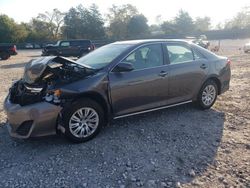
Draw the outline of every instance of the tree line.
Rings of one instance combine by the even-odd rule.
[[[143,38],[148,38],[154,36],[163,36],[161,35],[177,37],[192,36],[193,35],[211,30],[211,19],[208,17],[202,17],[192,18],[187,11],[181,10],[178,13],[172,20],[162,21],[160,16],[157,17],[157,24],[149,25],[146,17],[138,11],[136,7],[130,4],[126,4],[118,6],[114,5],[109,9],[109,13],[104,17],[100,12],[96,4],[92,4],[89,8],[82,5],[70,8],[67,12],[61,12],[60,10],[56,9],[50,12],[40,13],[28,23],[16,23],[15,20],[6,15],[0,14],[0,43],[16,43],[29,42],[38,43],[51,41],[55,41],[61,39],[76,39],[85,38],[94,40],[99,39],[117,40]],[[250,7],[245,7],[242,11],[237,14],[234,18],[222,24],[216,26],[218,30],[243,29],[250,28]]]

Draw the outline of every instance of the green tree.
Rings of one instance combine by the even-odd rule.
[[[0,15],[0,42],[12,42],[12,36],[15,24],[14,20],[10,18],[6,15]]]
[[[138,37],[148,34],[149,30],[149,27],[147,23],[147,19],[144,15],[140,14],[138,15],[136,15],[131,18],[130,19],[128,23],[128,36],[131,37]]]
[[[194,22],[192,18],[189,14],[189,13],[183,10],[180,10],[177,16],[172,20],[163,22],[161,25],[161,28],[164,33],[168,35],[179,35],[179,37],[183,37],[187,35],[192,35],[196,30]]]
[[[30,23],[29,23],[27,27],[29,28],[29,34],[27,38],[27,41],[30,42],[35,42],[48,41],[52,41],[57,40],[54,37],[53,33],[51,31],[51,24],[53,23],[49,23],[36,18],[33,18]]]
[[[162,23],[161,26],[162,31],[167,35],[171,35],[176,34],[177,30],[176,25],[173,21],[166,21]]]
[[[16,24],[14,27],[14,29],[12,37],[12,42],[18,43],[22,42],[26,42],[25,41],[27,37],[29,32],[28,31],[24,25],[22,24]]]
[[[244,7],[234,18],[230,20],[225,23],[225,29],[242,29],[250,27],[250,6],[248,7]]]
[[[189,13],[183,10],[180,10],[178,14],[175,18],[174,20],[176,31],[178,34],[183,35],[189,35],[193,33],[195,29],[192,17],[189,14]]]
[[[89,38],[96,39],[100,39],[105,38],[104,21],[100,12],[99,11],[98,6],[96,4],[92,4],[87,12],[86,16],[87,18],[86,20],[88,21],[89,37]]]
[[[85,8],[81,5],[80,5],[75,8],[71,8],[66,14],[64,18],[63,35],[67,38],[77,39],[82,38],[98,39],[103,38],[105,37],[104,22],[102,17],[99,11],[97,6],[93,3],[89,9]]]
[[[80,14],[76,8],[72,8],[65,14],[64,21],[64,25],[62,30],[63,32],[63,36],[67,38],[71,38],[73,39],[80,38],[80,27],[81,21]]]
[[[210,17],[197,17],[194,23],[195,27],[196,30],[201,32],[208,31],[210,29],[211,25],[211,21]]]
[[[19,24],[15,23],[15,21],[6,15],[0,15],[0,42],[7,43],[12,43],[22,42],[24,41],[28,34],[27,30],[26,29],[22,24]]]
[[[109,21],[108,33],[109,37],[110,37],[116,40],[122,39],[126,39],[128,36],[128,24],[131,18],[136,15],[138,14],[138,12],[137,8],[130,4],[127,4],[119,6],[113,5],[109,10],[109,14],[107,15],[108,23]]]
[[[161,25],[155,24],[149,26],[149,31],[150,35],[155,36],[163,35],[164,33],[161,27]]]
[[[49,30],[50,34],[54,40],[60,38],[61,28],[61,27],[63,24],[64,17],[64,13],[63,13],[57,9],[53,9],[53,11],[51,12],[40,13],[37,17],[37,21],[38,20],[42,22],[46,23],[47,27],[48,27],[47,30]]]

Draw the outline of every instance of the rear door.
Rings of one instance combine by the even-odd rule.
[[[79,56],[80,55],[81,45],[81,41],[76,40],[74,41],[70,41],[70,51],[69,49],[70,56]]]
[[[193,51],[189,45],[184,43],[178,42],[170,42],[164,44],[164,48],[169,60],[170,65],[169,66],[170,70],[169,79],[169,103],[176,103],[191,100],[195,97],[197,93],[200,88],[203,81],[206,77],[207,73],[208,73],[209,65],[206,59],[202,55],[197,52]]]
[[[161,106],[163,106],[167,103],[168,89],[168,66],[164,62],[163,52],[162,45],[159,43],[155,44],[151,44],[143,46],[139,48],[133,52],[126,58],[121,62],[125,62],[133,64],[134,70],[127,72],[110,72],[109,77],[110,89],[112,104],[115,116],[118,116],[150,109]]]

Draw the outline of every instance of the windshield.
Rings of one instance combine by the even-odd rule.
[[[55,45],[55,46],[59,46],[61,41],[57,41]]]
[[[102,68],[106,66],[110,63],[123,52],[131,46],[131,44],[110,44],[105,46],[104,46],[96,50],[77,60],[77,63],[84,65],[87,65],[94,69],[98,69]]]

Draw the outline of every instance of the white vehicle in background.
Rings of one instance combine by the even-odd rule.
[[[25,46],[26,49],[33,49],[33,44],[29,43],[28,42]]]
[[[243,49],[245,53],[246,53],[250,52],[250,42],[245,44]]]

